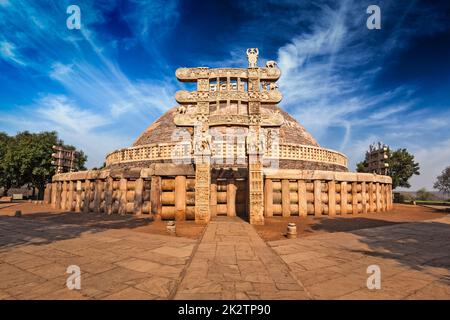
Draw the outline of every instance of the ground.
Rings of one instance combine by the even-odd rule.
[[[47,206],[28,203],[11,204],[3,203],[0,207],[0,299],[287,299],[450,299],[450,216],[430,208],[416,206],[396,205],[393,212],[332,219],[296,218],[290,219],[270,218],[265,226],[254,227],[239,218],[217,217],[205,227],[197,225],[193,222],[177,222],[177,236],[167,234],[164,222],[130,216],[125,216],[60,212]],[[78,265],[81,271],[81,290],[69,290],[66,285],[69,265]],[[377,265],[381,272],[381,289],[368,290],[367,285],[367,267]],[[283,236],[288,222],[296,222],[299,228],[299,238],[287,239]],[[22,210],[22,217],[13,217],[16,210]]]

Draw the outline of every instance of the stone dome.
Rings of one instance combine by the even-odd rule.
[[[284,117],[284,122],[279,129],[279,137],[280,143],[307,145],[319,147],[319,145],[309,132],[290,115],[277,106],[273,105],[261,105],[261,113],[279,112]],[[173,142],[173,134],[176,129],[178,129],[174,122],[174,117],[177,113],[177,108],[175,107],[169,110],[153,123],[137,138],[133,144],[134,147],[143,145]],[[187,128],[192,135],[192,128]]]

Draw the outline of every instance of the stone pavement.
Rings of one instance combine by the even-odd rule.
[[[277,299],[307,299],[308,295],[302,286],[291,274],[287,266],[280,258],[258,235],[252,226],[238,218],[218,217],[210,222],[181,283],[174,298],[176,299],[266,299],[270,300]]]
[[[107,221],[103,224],[98,222],[99,217],[93,217],[84,225],[66,219],[54,220],[0,216],[0,299],[270,299],[450,299],[450,217],[427,221],[413,222],[347,232],[320,234],[292,240],[282,240],[265,243],[257,234],[252,226],[238,218],[218,218],[211,221],[200,241],[183,238],[137,232],[133,230],[134,219],[123,222]],[[81,269],[81,291],[66,289],[67,269],[68,265],[78,265]],[[378,265],[381,270],[381,290],[369,290],[366,286],[368,265]]]
[[[190,239],[141,233],[126,229],[110,229],[90,227],[76,226],[28,219],[2,216],[0,220],[0,299],[167,299],[172,296],[187,262],[197,241]],[[66,272],[68,265],[78,265],[81,270],[81,290],[69,290],[66,286],[66,279],[70,276]]]
[[[450,299],[450,216],[436,220],[407,223],[355,231],[324,234],[299,239],[275,241],[268,243],[276,251],[292,271],[298,281],[302,283],[313,299]],[[369,290],[366,284],[368,276],[367,269],[369,265],[379,265],[381,273],[381,290]]]

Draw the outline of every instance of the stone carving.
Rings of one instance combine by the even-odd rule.
[[[276,61],[270,60],[266,62],[266,67],[269,68],[275,68],[277,65]]]
[[[180,68],[176,70],[176,75],[179,80],[188,82],[192,81],[196,81],[198,79],[215,79],[218,77],[228,77],[246,79],[250,77],[258,77],[262,80],[269,80],[276,81],[280,77],[281,73],[280,69],[276,67],[272,68],[259,68],[255,67],[250,69],[224,68],[204,69],[206,68]]]
[[[249,68],[257,68],[257,63],[259,51],[258,48],[250,48],[245,52],[247,53],[248,65]]]
[[[181,105],[177,108],[177,112],[180,114],[185,114],[187,110],[187,107],[183,105]]]

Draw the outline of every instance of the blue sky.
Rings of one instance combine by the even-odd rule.
[[[414,153],[421,166],[421,175],[412,179],[412,190],[422,187],[432,188],[433,180],[450,162],[450,5],[445,1],[428,4],[418,1],[296,1],[111,1],[44,1],[0,0],[0,130],[13,134],[22,130],[39,131],[56,129],[64,140],[84,150],[89,156],[88,167],[101,165],[107,153],[117,148],[129,146],[139,134],[161,114],[175,105],[174,93],[186,85],[177,82],[174,75],[176,68],[186,66],[246,66],[245,48],[259,47],[261,65],[267,60],[277,60],[282,72],[279,85],[284,97],[280,105],[309,130],[322,146],[342,151],[349,156],[351,171],[362,158],[369,144],[381,140],[394,148],[405,147]],[[67,6],[77,4],[81,10],[81,30],[69,30],[66,26]],[[367,7],[376,3],[381,9],[381,30],[366,29]]]

